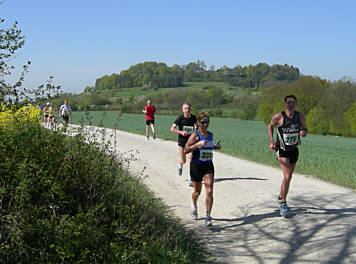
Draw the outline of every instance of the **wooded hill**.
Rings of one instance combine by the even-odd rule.
[[[265,63],[260,63],[253,65],[243,66],[239,65],[232,68],[225,66],[215,70],[215,66],[211,65],[208,69],[204,62],[199,60],[196,62],[192,62],[186,65],[180,66],[176,64],[170,67],[161,62],[146,62],[137,64],[126,70],[121,71],[119,74],[106,75],[97,79],[94,88],[87,87],[86,91],[98,91],[106,89],[115,89],[135,87],[162,88],[160,87],[175,87],[184,86],[182,82],[223,82],[236,87],[253,88],[257,89],[263,84],[267,85],[277,81],[293,81],[298,80],[300,76],[299,69],[295,67],[287,65],[269,65]]]
[[[73,110],[118,110],[122,113],[141,113],[147,99],[152,99],[154,103],[159,109],[160,114],[179,114],[181,104],[186,101],[193,103],[193,111],[208,111],[211,116],[222,117],[237,117],[243,119],[253,120],[257,118],[267,123],[273,114],[283,109],[283,98],[288,94],[295,94],[298,99],[298,108],[307,118],[310,131],[317,134],[327,134],[347,136],[356,136],[356,83],[347,77],[336,81],[328,81],[316,76],[302,76],[297,67],[285,65],[270,65],[263,63],[246,66],[238,66],[231,68],[224,66],[216,70],[213,65],[207,68],[204,62],[198,61],[182,66],[174,65],[170,67],[163,63],[151,62],[139,63],[118,74],[107,75],[97,79],[94,87],[87,87],[83,93],[76,95],[66,94],[56,100],[59,105],[64,98],[69,99]]]

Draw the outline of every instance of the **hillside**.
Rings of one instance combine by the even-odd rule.
[[[174,65],[170,67],[163,63],[147,62],[134,65],[118,74],[107,75],[97,79],[94,87],[86,87],[83,93],[75,95],[65,94],[53,100],[56,105],[60,105],[64,98],[69,99],[72,109],[81,111],[90,110],[120,111],[122,113],[141,113],[148,99],[152,99],[161,114],[179,114],[182,102],[191,102],[194,111],[208,111],[211,116],[220,117],[231,117],[249,120],[259,119],[267,123],[273,114],[283,109],[284,97],[288,94],[293,94],[297,96],[299,105],[297,109],[307,116],[309,130],[313,133],[327,135],[356,136],[356,84],[349,79],[345,78],[335,81],[324,80],[317,76],[301,76],[298,68],[286,65],[270,65],[263,63],[243,67],[239,65],[233,68],[224,66],[216,70],[214,66],[207,67],[204,62],[199,61],[182,66]]]

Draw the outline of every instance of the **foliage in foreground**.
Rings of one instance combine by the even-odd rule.
[[[141,184],[139,179],[128,175],[122,167],[124,161],[120,158],[104,154],[108,149],[99,149],[91,144],[84,143],[81,135],[71,138],[45,130],[37,123],[22,121],[8,126],[0,126],[0,211],[0,263],[157,263],[196,263],[198,259],[202,259],[202,249],[197,250],[199,245],[192,238],[191,232],[186,231],[178,221],[171,216],[164,205],[159,201]]]
[[[36,107],[32,106],[31,104],[24,106],[20,107],[15,105],[5,105],[1,103],[0,104],[0,126],[11,128],[11,124],[18,121],[24,121],[32,123],[39,123],[41,118],[41,110]]]

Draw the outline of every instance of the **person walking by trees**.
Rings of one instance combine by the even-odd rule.
[[[202,181],[203,179],[206,193],[206,214],[205,223],[207,227],[212,226],[211,212],[213,204],[214,167],[213,162],[213,149],[221,150],[221,146],[218,142],[215,146],[213,143],[213,134],[208,130],[210,119],[208,114],[203,112],[198,115],[198,130],[193,133],[189,138],[186,144],[184,151],[186,153],[193,153],[190,165],[190,174],[194,190],[192,194],[191,214],[194,219],[198,219],[197,205],[197,201],[201,192],[202,186]]]
[[[150,100],[148,100],[146,105],[143,111],[146,115],[146,136],[149,141],[149,128],[150,126],[153,134],[153,139],[157,138],[156,137],[154,124],[155,122],[155,117],[154,117],[156,110],[155,106],[152,105],[152,101]]]
[[[62,118],[63,126],[63,131],[65,132],[67,128],[69,121],[69,117],[71,117],[72,110],[68,104],[67,100],[64,100],[64,104],[60,107],[58,115]]]
[[[183,166],[186,162],[186,153],[184,153],[184,148],[191,134],[194,133],[197,120],[196,116],[191,114],[191,103],[184,103],[182,106],[182,110],[183,114],[177,117],[177,118],[172,125],[170,131],[178,135],[178,146],[179,156],[178,175],[181,176],[183,171]],[[192,185],[191,179],[189,179],[189,184],[192,188]],[[189,162],[191,159],[191,153],[188,156]]]
[[[275,151],[276,155],[284,176],[282,181],[280,193],[278,199],[280,206],[280,216],[286,217],[288,213],[287,196],[290,184],[295,167],[298,160],[299,153],[298,146],[300,143],[300,134],[303,138],[307,135],[307,131],[305,117],[300,113],[295,110],[297,103],[297,98],[293,95],[289,95],[285,97],[284,102],[285,110],[274,115],[268,126],[268,132],[270,143],[270,149]],[[274,127],[277,127],[277,133],[276,140],[274,143],[273,137]]]

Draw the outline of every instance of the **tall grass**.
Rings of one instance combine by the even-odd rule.
[[[300,147],[300,157],[297,165],[296,172],[314,176],[327,181],[344,186],[356,189],[356,139],[330,136],[323,136],[311,134],[302,139],[302,144]],[[244,121],[239,119],[227,118],[212,118],[210,126],[210,130],[215,133],[215,140],[222,140],[223,148],[222,152],[241,158],[258,162],[272,166],[278,166],[273,152],[269,150],[269,143],[266,126],[261,121]],[[144,134],[144,115],[129,114],[125,114],[120,117],[118,129],[140,134]],[[170,116],[158,115],[156,118],[156,127],[158,137],[169,140],[176,140],[177,136],[168,131],[176,117]],[[118,112],[107,112],[103,121],[105,127],[113,128],[115,120],[119,117]],[[93,125],[98,124],[102,118],[103,112],[91,112],[93,119]],[[81,112],[77,112],[73,114],[73,122],[78,124],[80,119],[85,115]]]

